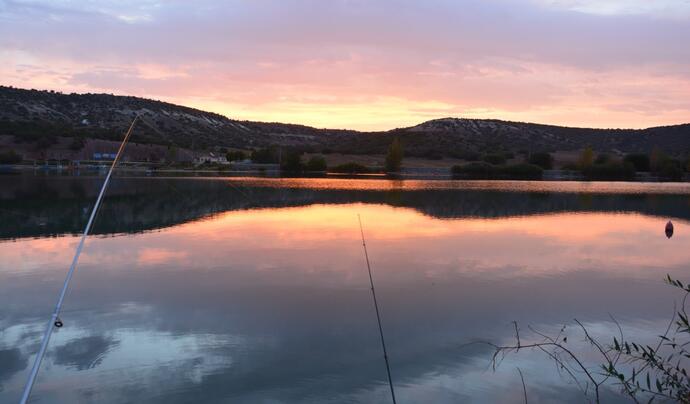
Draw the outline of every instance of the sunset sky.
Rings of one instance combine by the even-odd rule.
[[[153,98],[221,113],[231,118],[299,123],[322,127],[376,130],[407,126],[440,117],[493,118],[590,127],[644,127],[690,122],[690,0],[279,0],[181,1],[128,0],[122,1],[0,0],[0,84],[26,88],[51,89],[66,92],[103,92]]]

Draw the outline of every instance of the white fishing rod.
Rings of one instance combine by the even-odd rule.
[[[364,236],[362,223],[360,215],[358,213],[358,217],[361,235],[363,248],[365,256],[373,299],[381,342],[387,373],[388,380],[393,404],[396,404],[396,400],[389,362],[386,348],[384,335],[375,291],[371,268]]]
[[[20,404],[26,404],[30,397],[42,361],[44,357],[54,328],[61,328],[63,324],[59,317],[62,306],[71,280],[75,270],[86,239],[89,233],[114,170],[132,133],[135,124],[139,118],[137,114],[128,129],[116,155],[111,165],[93,208],[77,248],[70,267],[66,277],[55,308],[50,320],[47,325],[43,338],[21,398]]]

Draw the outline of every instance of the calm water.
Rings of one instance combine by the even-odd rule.
[[[491,351],[482,345],[464,345],[478,339],[509,343],[513,337],[512,320],[550,333],[578,318],[597,336],[613,335],[615,328],[608,313],[618,318],[627,335],[646,342],[664,328],[678,295],[662,281],[667,273],[690,281],[690,188],[686,185],[356,180],[338,179],[283,179],[115,178],[73,281],[62,316],[65,326],[55,333],[34,391],[35,403],[207,402],[272,403],[388,402],[389,395],[356,217],[363,218],[399,403],[523,402],[518,367],[523,371],[531,402],[583,402],[583,396],[540,353],[525,351],[508,357],[494,373],[489,366]],[[0,403],[17,401],[86,218],[102,177],[0,176]],[[573,348],[592,364],[597,363],[573,327],[567,328]],[[675,235],[669,240],[663,234],[667,219],[675,221]],[[624,402],[613,388],[605,392],[606,402]]]

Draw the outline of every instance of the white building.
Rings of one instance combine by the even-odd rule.
[[[225,164],[229,164],[225,156],[223,156],[210,152],[209,154],[197,156],[194,161],[196,165],[207,163]]]

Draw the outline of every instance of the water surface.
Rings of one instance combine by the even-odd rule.
[[[581,393],[538,352],[524,352],[508,357],[494,373],[489,366],[491,351],[484,345],[466,345],[472,341],[512,342],[512,320],[550,333],[577,318],[603,339],[614,333],[613,314],[630,337],[647,341],[663,329],[678,295],[662,282],[667,273],[689,281],[688,221],[690,217],[690,187],[682,184],[350,180],[346,179],[186,178],[115,178],[85,249],[62,314],[66,326],[55,333],[34,391],[34,401],[55,403],[190,402],[388,402],[389,395],[356,215],[363,219],[399,402],[523,402],[518,367],[523,371],[530,397],[536,402],[584,402]],[[0,403],[17,401],[83,226],[102,178],[23,175],[0,178]],[[595,364],[574,328],[568,327],[574,349]],[[676,234],[668,240],[662,231],[667,220],[674,220]],[[613,387],[605,392],[606,402],[624,402]]]

